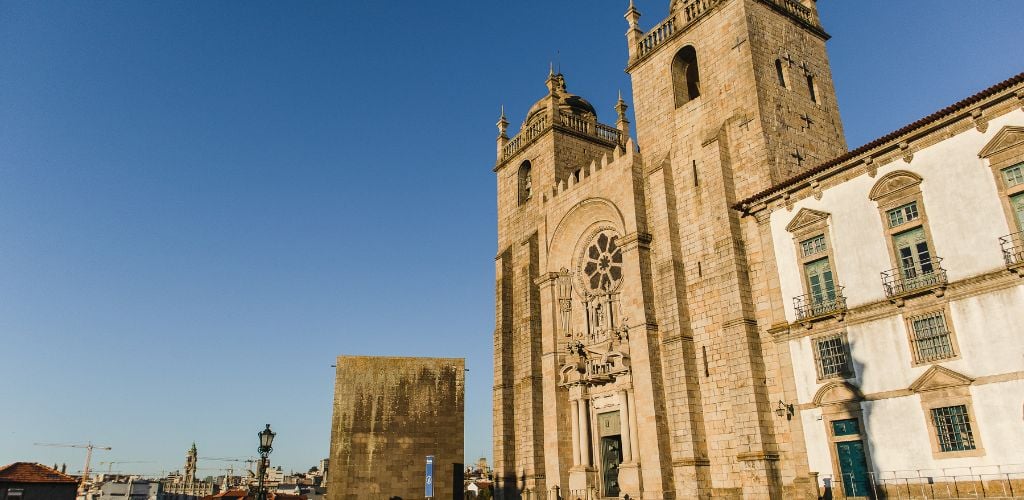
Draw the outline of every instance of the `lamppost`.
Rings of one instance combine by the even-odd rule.
[[[272,450],[272,444],[276,434],[270,428],[270,424],[266,424],[266,428],[258,434],[260,444],[258,450],[260,457],[260,461],[258,475],[258,481],[257,500],[266,500],[267,496],[264,484],[264,479],[268,462],[268,457]]]

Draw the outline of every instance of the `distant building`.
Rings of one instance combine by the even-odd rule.
[[[98,490],[98,494],[91,495],[87,500],[162,500],[164,497],[160,495],[161,490],[159,481],[152,481],[136,479],[130,479],[126,481],[110,481],[100,484]]]
[[[198,452],[195,442],[187,452],[184,471],[183,475],[172,474],[162,482],[163,500],[197,500],[215,493],[215,484],[211,482],[200,481],[196,480],[196,474],[198,459]]]
[[[7,500],[75,500],[77,491],[78,480],[49,467],[34,463],[24,462],[16,462],[0,468],[0,499]]]
[[[405,499],[423,498],[426,456],[433,455],[434,498],[452,498],[453,489],[462,492],[464,417],[464,359],[339,356],[337,366],[331,439],[330,476],[327,491],[329,500],[385,500],[395,496]]]

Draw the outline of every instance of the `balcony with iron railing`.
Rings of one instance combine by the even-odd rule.
[[[807,294],[795,297],[793,298],[796,317],[797,322],[808,322],[812,320],[844,315],[847,309],[846,298],[843,292],[845,287],[839,286],[830,294]]]
[[[919,267],[905,268],[900,267],[881,272],[881,278],[886,295],[891,299],[925,292],[935,289],[944,289],[948,282],[946,270],[941,267],[942,258],[936,257],[921,262]]]
[[[1006,266],[1010,269],[1016,269],[1024,265],[1024,231],[1000,237],[999,241]]]

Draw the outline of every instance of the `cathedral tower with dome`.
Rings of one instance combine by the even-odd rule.
[[[550,72],[545,95],[529,111],[517,133],[510,137],[506,118],[500,118],[495,171],[498,180],[499,250],[496,261],[495,400],[495,468],[503,474],[498,486],[548,499],[555,487],[563,497],[697,498],[713,494],[769,498],[810,481],[788,426],[781,426],[772,411],[787,377],[768,361],[777,356],[758,334],[759,311],[747,261],[734,202],[845,150],[821,28],[812,0],[674,0],[664,20],[645,33],[639,29],[640,12],[631,4],[625,15],[639,148],[633,141],[621,96],[614,125],[602,124],[588,101],[569,92],[565,76]]]

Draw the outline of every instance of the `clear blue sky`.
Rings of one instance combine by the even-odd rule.
[[[505,103],[514,131],[532,103],[543,95],[548,61],[559,59],[570,90],[594,102],[603,121],[611,123],[617,90],[630,94],[625,65],[625,0],[594,2],[241,2],[70,2],[4,0],[0,2],[0,396],[0,461],[67,462],[71,472],[81,469],[82,450],[34,447],[32,442],[94,442],[114,447],[93,459],[156,462],[115,468],[151,472],[180,468],[187,447],[195,440],[203,457],[253,455],[258,431],[268,422],[279,432],[272,460],[286,469],[306,469],[328,455],[334,356],[342,353],[467,357],[466,459],[490,454],[495,211],[493,167],[498,106]],[[1024,70],[1018,48],[1022,12],[1019,0],[976,2],[822,0],[820,4],[843,119],[851,148]],[[663,18],[669,0],[636,0],[647,28]]]

